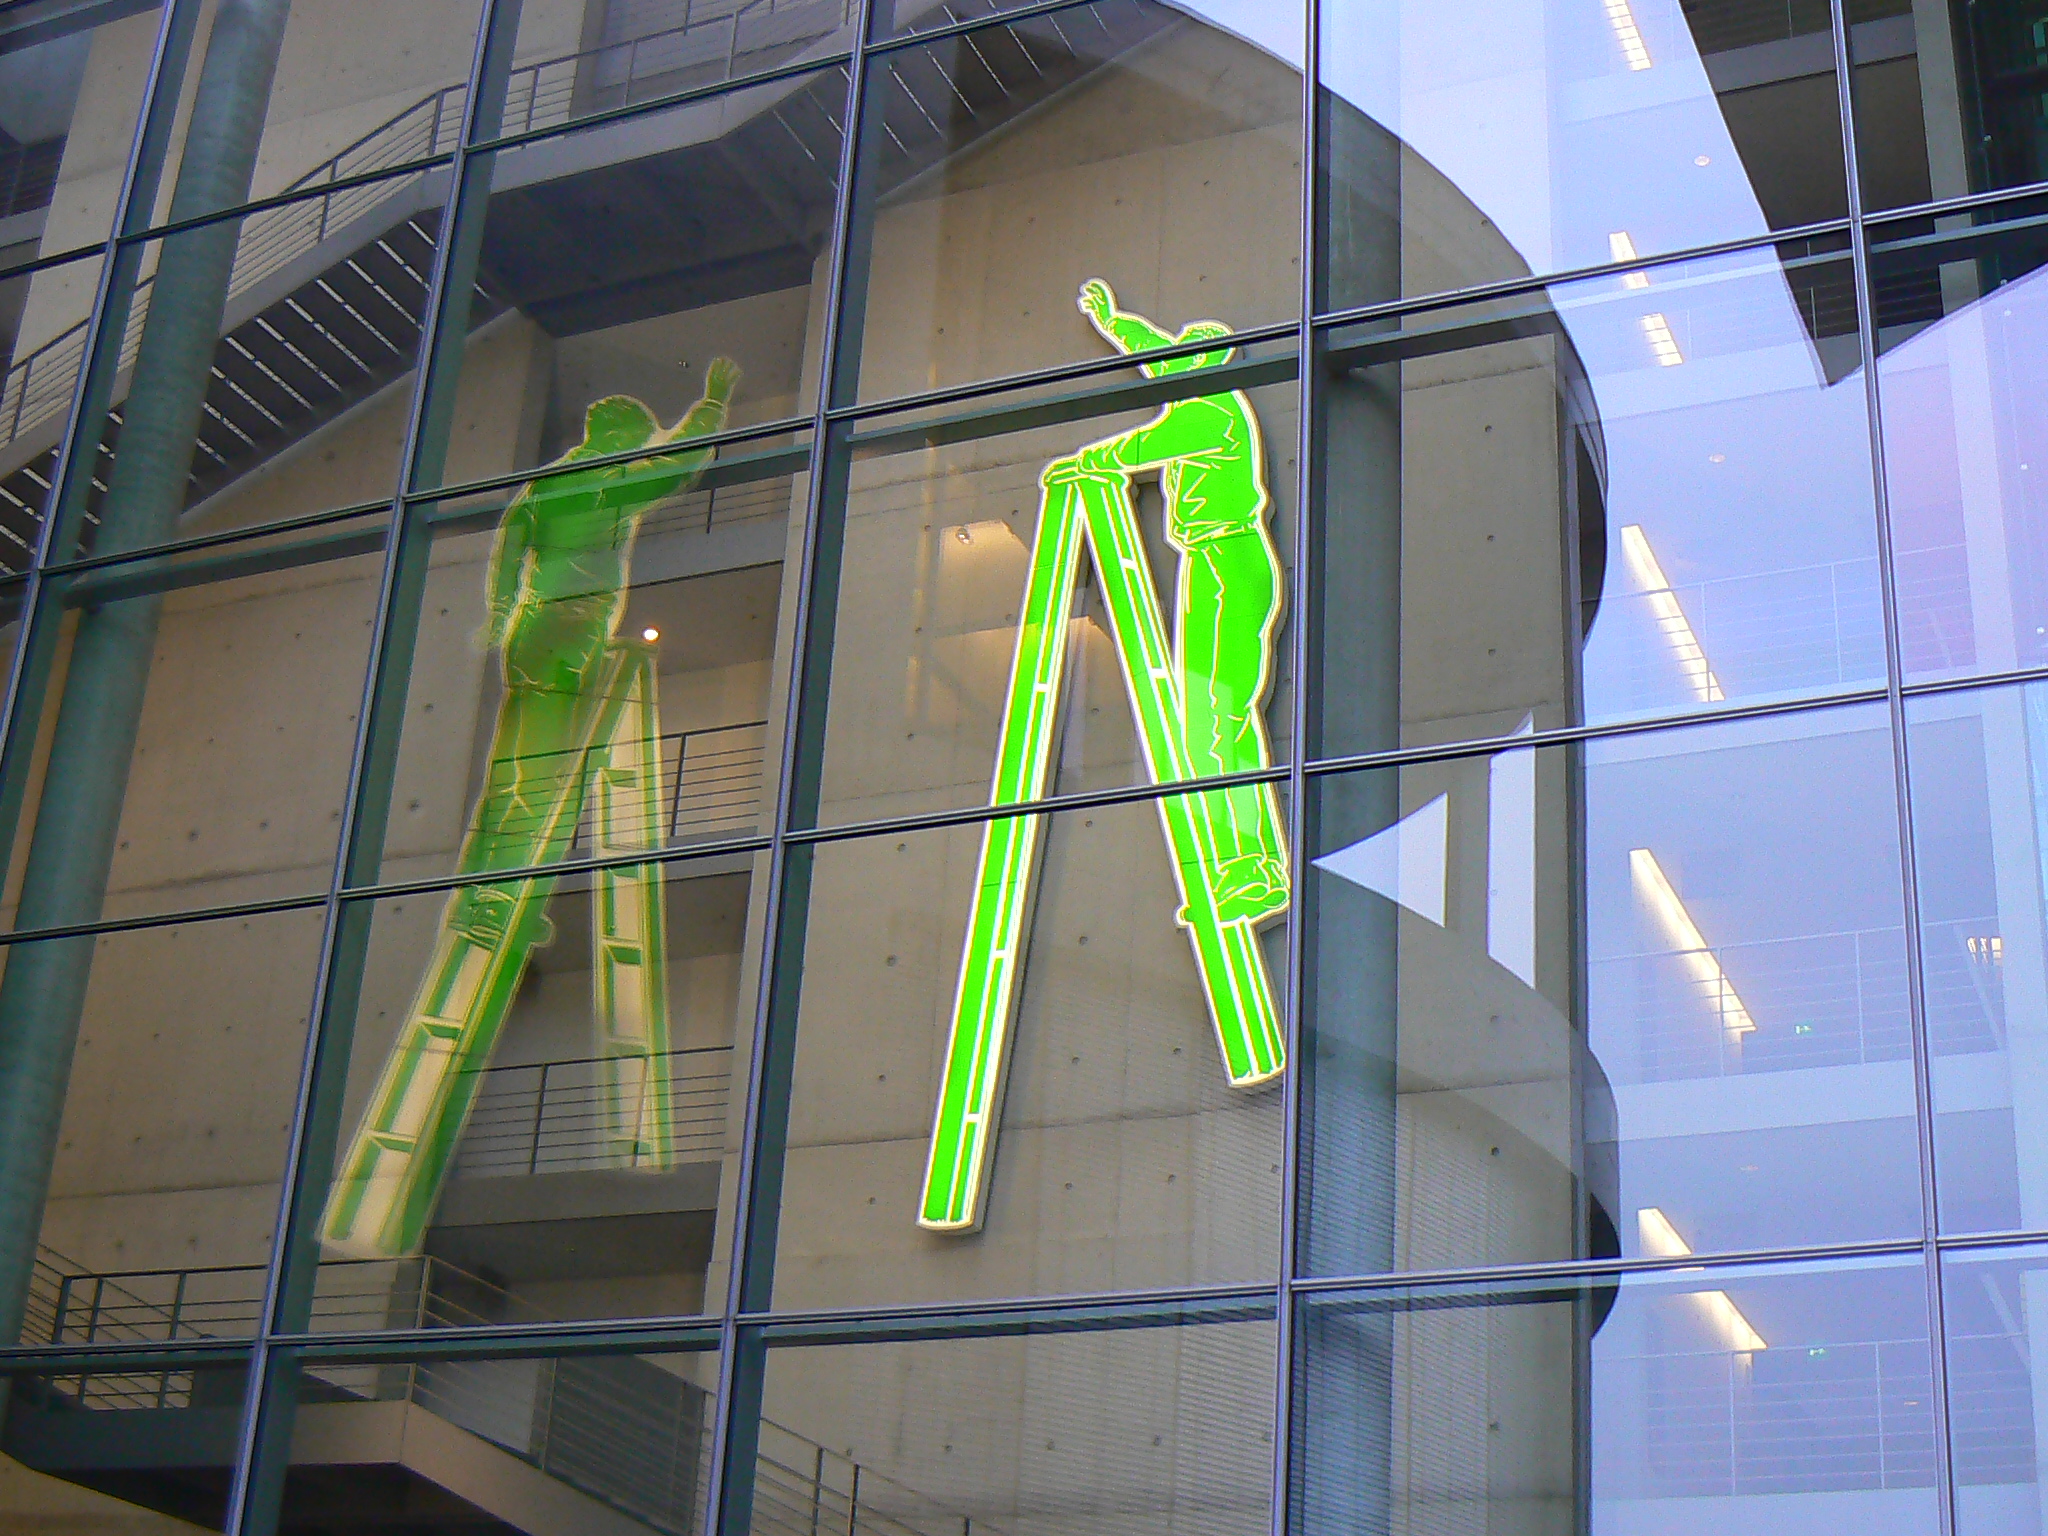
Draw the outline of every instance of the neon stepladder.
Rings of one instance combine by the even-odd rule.
[[[1271,683],[1272,641],[1281,613],[1281,568],[1270,534],[1261,434],[1249,399],[1232,392],[1173,401],[1145,425],[1051,462],[1041,474],[1043,496],[1002,720],[990,804],[1025,803],[1045,793],[1059,720],[1071,609],[1084,537],[1093,558],[1149,775],[1154,783],[1193,780],[1271,765],[1262,707]],[[1157,806],[1182,904],[1175,919],[1187,931],[1227,1077],[1233,1087],[1255,1089],[1285,1070],[1285,1041],[1257,929],[1283,914],[1291,898],[1285,836],[1273,787],[1261,783],[1162,798]],[[1029,814],[986,823],[966,931],[919,1218],[928,1230],[971,1233],[982,1224],[1044,818]],[[1133,475],[1155,469],[1160,477],[1169,541],[1180,554],[1175,641],[1170,649],[1131,493]],[[1118,308],[1107,283],[1084,284],[1079,305],[1105,339],[1125,353],[1230,334],[1219,322],[1196,322],[1175,335]],[[1227,348],[1139,365],[1149,377],[1222,365],[1233,353]]]
[[[656,849],[662,841],[661,750],[654,646],[616,635],[634,538],[648,509],[696,481],[710,451],[664,451],[529,483],[507,508],[491,558],[489,645],[500,650],[506,682],[488,765],[457,868],[464,874],[547,865],[563,859],[587,810],[593,854],[604,857]],[[322,1221],[323,1246],[336,1257],[386,1258],[418,1250],[531,953],[553,935],[544,912],[556,878],[533,876],[460,888],[445,903],[430,960],[351,1140],[340,1154]],[[673,1164],[664,889],[657,864],[630,864],[599,869],[592,880],[593,994],[604,1153],[613,1166],[660,1170]],[[669,431],[636,399],[609,396],[590,407],[583,441],[558,463],[643,448],[657,450],[722,427],[738,369],[722,358],[709,369],[704,397]]]

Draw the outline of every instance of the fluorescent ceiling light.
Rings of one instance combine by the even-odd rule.
[[[1716,1007],[1727,1033],[1738,1036],[1755,1030],[1756,1025],[1720,963],[1649,849],[1637,847],[1630,852],[1631,870],[1637,892],[1656,915],[1684,964]]]
[[[1645,42],[1638,27],[1628,0],[1605,0],[1606,12],[1630,71],[1639,71],[1651,68],[1653,62]]]
[[[1755,1330],[1725,1292],[1716,1290],[1692,1293],[1713,1328],[1727,1339],[1730,1350],[1745,1353],[1762,1351],[1768,1348],[1766,1341]],[[1659,1207],[1645,1207],[1638,1210],[1638,1225],[1641,1248],[1645,1254],[1660,1257],[1691,1256],[1692,1250]]]
[[[1663,313],[1653,312],[1639,317],[1639,325],[1658,365],[1663,367],[1680,366],[1685,360],[1671,327]]]
[[[1625,231],[1614,231],[1609,234],[1610,255],[1612,260],[1625,261],[1637,259],[1639,255],[1630,235]],[[1621,280],[1626,288],[1641,289],[1649,286],[1650,279],[1647,273],[1638,271],[1623,274]]]
[[[1623,552],[1633,577],[1649,602],[1659,628],[1670,645],[1699,703],[1723,702],[1725,694],[1707,660],[1702,647],[1640,525],[1625,525],[1622,530]]]

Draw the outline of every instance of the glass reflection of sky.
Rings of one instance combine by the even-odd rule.
[[[1632,7],[1653,67],[1632,70],[1599,0],[1493,0],[1448,6],[1439,0],[1343,0],[1326,5],[1321,49],[1324,86],[1397,135],[1478,205],[1536,273],[1606,263],[1613,231],[1628,231],[1639,254],[1649,254],[1764,235],[1769,229],[1677,3],[1642,3]],[[1247,39],[1299,69],[1303,57],[1299,10],[1261,0],[1175,0],[1179,8]]]
[[[1913,1079],[1891,740],[1881,705],[1594,741],[1583,748],[1587,1039],[1613,1090],[1620,1152],[1619,1225],[1625,1250],[1638,1251],[1638,1211],[1660,1210],[1694,1251],[1773,1248],[1810,1242],[1912,1236],[1920,1227]],[[1651,850],[1755,1025],[1738,1035],[1683,961],[1680,944],[1632,879],[1632,850]]]
[[[1596,721],[1694,708],[1700,703],[1633,584],[1621,544],[1624,527],[1640,527],[1676,590],[1729,702],[1747,703],[1882,680],[1883,655],[1864,383],[1852,352],[1826,367],[1772,250],[1651,269],[1647,287],[1605,278],[1553,289],[1552,300],[1587,372],[1606,451],[1608,567],[1604,610],[1586,644],[1585,714]],[[1349,0],[1325,8],[1324,85],[1394,132],[1470,199],[1538,274],[1609,262],[1618,231],[1639,255],[1768,235],[1769,227],[1677,4],[1632,7],[1653,64],[1631,70],[1604,6],[1587,0],[1501,0],[1453,7],[1426,0]],[[1299,17],[1255,0],[1182,0],[1183,7],[1298,65],[1301,55]],[[1643,325],[1649,315],[1667,316],[1684,362],[1660,367]],[[1740,317],[1716,339],[1679,311]]]

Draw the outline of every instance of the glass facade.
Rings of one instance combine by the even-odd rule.
[[[2032,1364],[2034,1302],[2048,1310],[2048,1133],[2032,1135],[2032,1078],[2048,1034],[2048,300],[2048,10],[2006,0],[0,0],[0,1531],[58,1534],[997,1536],[1647,1536],[1860,1529],[1882,1536],[2041,1536],[2048,1369]]]

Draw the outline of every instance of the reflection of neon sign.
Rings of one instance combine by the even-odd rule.
[[[1258,420],[1242,391],[1171,401],[1150,422],[1049,463],[1041,475],[1043,498],[1001,728],[990,804],[1019,804],[1044,795],[1058,725],[1070,612],[1084,534],[1092,554],[1149,774],[1156,784],[1265,768],[1272,760],[1262,711],[1282,599],[1281,566],[1265,522],[1270,508]],[[1271,785],[1248,785],[1170,797],[1157,802],[1182,904],[1176,920],[1188,931],[1229,1082],[1245,1089],[1270,1081],[1285,1067],[1284,1041],[1257,929],[1283,913],[1290,899],[1285,836]],[[919,1221],[927,1229],[964,1232],[980,1227],[1024,952],[1025,929],[1044,817],[1028,814],[987,823],[968,922]],[[1159,473],[1168,539],[1180,553],[1176,632],[1171,649],[1130,493],[1134,474]],[[1230,333],[1220,322],[1196,322],[1175,335],[1118,308],[1108,284],[1093,279],[1081,289],[1080,306],[1106,340],[1126,354]],[[1234,349],[1139,364],[1153,377],[1223,364]]]
[[[557,464],[646,448],[649,456],[538,478],[518,492],[501,522],[489,565],[487,643],[499,651],[506,682],[487,769],[458,865],[465,875],[551,864],[566,858],[579,823],[589,817],[593,855],[608,857],[658,849],[662,839],[655,629],[639,643],[617,637],[633,544],[641,520],[655,504],[696,481],[712,451],[664,449],[722,427],[739,372],[726,358],[709,365],[703,399],[666,431],[639,400],[612,395],[589,407],[584,440]],[[320,1235],[331,1255],[395,1258],[418,1249],[532,952],[552,937],[545,910],[557,879],[540,876],[461,887],[447,899],[429,964],[331,1186]],[[592,877],[593,1002],[603,1079],[598,1116],[606,1161],[625,1168],[660,1170],[673,1164],[664,898],[660,867],[652,863],[604,867]]]

